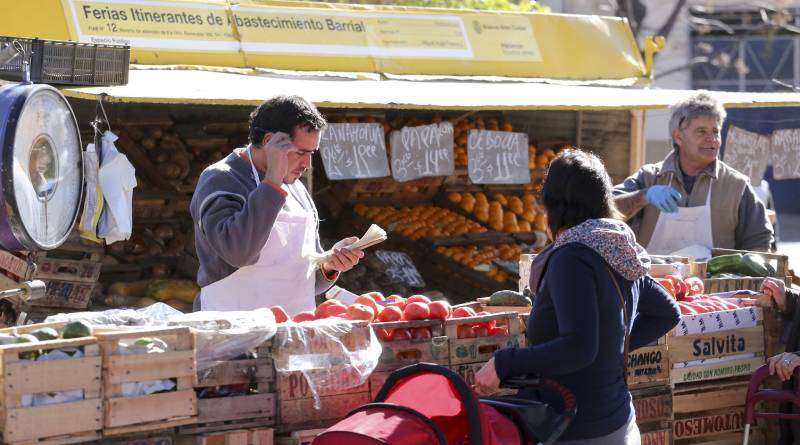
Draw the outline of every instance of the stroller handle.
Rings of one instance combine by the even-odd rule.
[[[800,420],[800,415],[794,414],[755,412],[755,405],[760,401],[782,402],[800,405],[800,368],[796,368],[793,375],[794,383],[794,389],[790,390],[760,389],[762,383],[770,376],[769,365],[766,364],[759,367],[753,374],[750,382],[748,386],[745,404],[745,424],[753,424],[756,417],[769,418],[778,418]]]
[[[574,394],[565,386],[553,380],[540,378],[513,377],[502,380],[500,383],[500,388],[515,389],[524,389],[545,390],[558,395],[564,401],[564,414],[570,418],[575,416],[577,409],[577,403]]]

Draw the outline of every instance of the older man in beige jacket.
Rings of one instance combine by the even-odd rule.
[[[718,159],[721,142],[720,130],[726,114],[720,103],[706,93],[702,92],[673,105],[669,126],[674,150],[660,163],[646,165],[615,188],[615,202],[636,232],[639,243],[645,246],[650,253],[665,255],[678,253],[698,258],[708,257],[712,247],[733,249],[765,251],[771,247],[773,233],[763,204],[756,196],[747,177]]]

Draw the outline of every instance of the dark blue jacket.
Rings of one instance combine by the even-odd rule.
[[[608,273],[606,261],[596,252],[583,244],[570,243],[556,249],[551,253],[532,308],[527,328],[528,347],[503,349],[495,352],[495,365],[500,380],[510,376],[531,375],[553,378],[573,391],[577,401],[577,415],[563,436],[563,440],[595,438],[610,434],[626,423],[631,413],[631,396],[623,377],[623,359],[625,323],[617,291]],[[657,340],[677,324],[680,316],[677,305],[669,294],[651,277],[645,276],[634,281],[625,280],[615,270],[614,274],[622,290],[629,314],[633,314],[630,341],[631,351]]]

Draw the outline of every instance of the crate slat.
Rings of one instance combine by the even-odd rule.
[[[5,442],[17,442],[68,435],[72,433],[93,432],[102,429],[102,400],[98,399],[78,401],[74,402],[25,408],[19,408],[8,410],[8,418],[4,427],[3,436]]]
[[[274,418],[276,413],[275,402],[275,394],[256,394],[256,395],[225,397],[198,400],[198,423],[221,422],[235,420],[263,418]]]
[[[156,421],[164,420],[166,415],[173,417],[186,417],[197,416],[197,399],[193,390],[185,390],[140,396],[114,398],[107,400],[105,425],[110,428]]]
[[[174,377],[191,375],[195,369],[195,354],[194,350],[146,354],[147,360],[142,360],[142,354],[108,356],[108,371],[105,377],[106,383],[115,384],[151,380],[174,378]]]
[[[21,360],[15,363],[6,364],[3,375],[6,397],[16,398],[24,394],[32,394],[44,392],[54,392],[81,389],[85,389],[89,379],[94,378],[98,390],[100,385],[100,374],[102,363],[100,356],[93,356],[67,360],[37,361]]]

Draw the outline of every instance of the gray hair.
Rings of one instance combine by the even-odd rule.
[[[717,123],[721,126],[726,117],[726,111],[719,101],[706,92],[700,92],[676,103],[670,107],[671,113],[669,124],[669,132],[671,140],[674,129],[684,129],[688,127],[692,120],[699,117],[712,117],[716,119]],[[672,144],[674,149],[678,148],[672,139]]]

